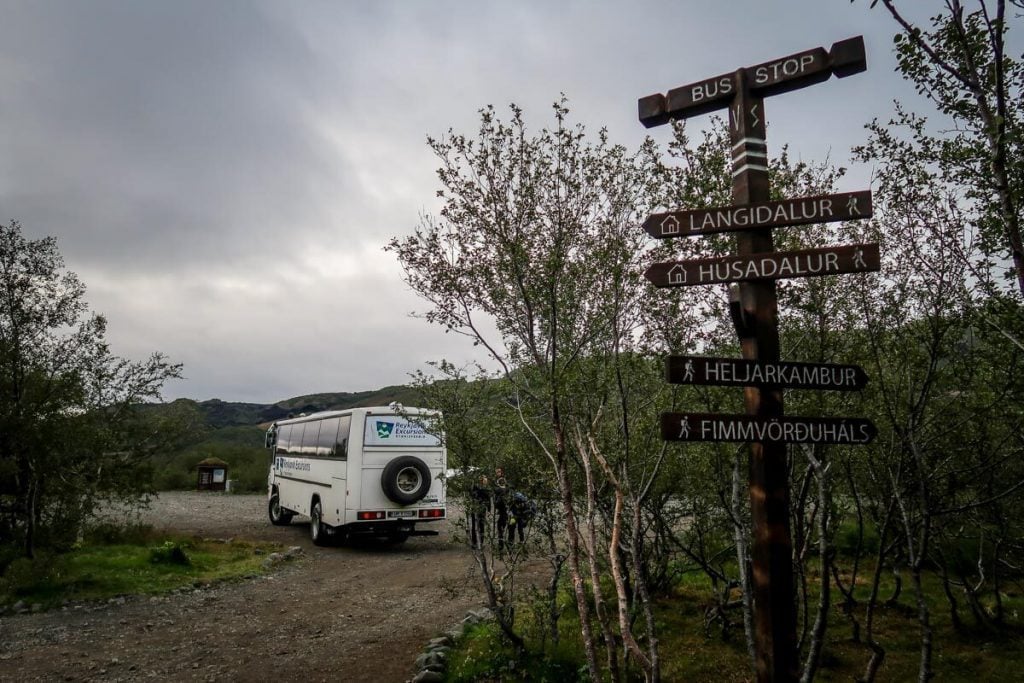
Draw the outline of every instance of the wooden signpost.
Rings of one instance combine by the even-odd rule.
[[[644,275],[658,286],[668,287],[739,282],[738,310],[734,311],[743,359],[754,365],[723,366],[722,359],[704,359],[703,384],[743,385],[746,415],[716,415],[669,413],[662,416],[662,437],[674,441],[744,441],[750,443],[750,497],[753,528],[752,571],[758,681],[796,681],[798,677],[796,618],[786,444],[864,444],[875,436],[874,426],[860,418],[805,418],[783,416],[783,388],[851,389],[843,373],[835,382],[817,375],[822,387],[787,383],[805,379],[795,364],[780,363],[776,278],[877,271],[880,259],[877,244],[854,245],[780,253],[774,251],[772,228],[870,217],[870,192],[770,201],[764,103],[763,98],[866,70],[863,38],[857,37],[834,43],[829,50],[819,47],[641,98],[638,102],[639,119],[646,128],[728,107],[732,153],[732,207],[674,211],[649,216],[643,227],[656,239],[725,232],[736,233],[737,256],[655,264]],[[774,368],[776,381],[752,381],[756,371],[765,375]],[[697,384],[698,358],[691,357],[694,375],[687,382]],[[867,379],[854,373],[853,383],[862,385]],[[684,356],[681,376],[688,373]]]

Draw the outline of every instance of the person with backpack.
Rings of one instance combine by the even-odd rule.
[[[511,517],[509,521],[508,532],[508,542],[510,546],[514,544],[517,532],[519,543],[523,543],[525,539],[525,529],[536,513],[536,503],[528,498],[524,493],[517,491],[512,494],[510,502],[510,506]]]
[[[470,545],[474,549],[482,549],[485,535],[487,513],[491,505],[491,489],[488,479],[485,475],[481,475],[477,483],[474,483],[470,490],[469,505]]]

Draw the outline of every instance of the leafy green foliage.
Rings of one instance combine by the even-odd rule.
[[[902,30],[893,40],[900,74],[934,104],[934,115],[915,112],[898,105],[894,117],[887,122],[874,121],[868,126],[872,139],[858,151],[861,157],[879,166],[883,173],[910,173],[926,184],[941,184],[956,206],[959,218],[955,226],[969,247],[959,256],[969,264],[977,286],[994,295],[1015,286],[1018,295],[1024,294],[1024,248],[1021,241],[1021,223],[1024,207],[1024,60],[1010,53],[1015,43],[1010,30],[1019,27],[1012,10],[1007,18],[1005,3],[981,0],[966,7],[958,0],[952,0],[923,27],[911,25],[892,0],[881,0]],[[914,195],[918,182],[904,185],[908,201],[922,208],[927,205]]]
[[[149,562],[156,564],[170,564],[184,566],[189,566],[191,562],[181,544],[174,541],[169,540],[160,545],[149,548]]]
[[[136,499],[149,489],[148,455],[171,444],[178,434],[171,420],[156,418],[137,406],[144,401],[156,399],[165,380],[180,376],[180,367],[158,353],[139,363],[112,356],[105,340],[106,320],[100,315],[87,315],[84,283],[66,269],[53,238],[25,239],[17,222],[0,226],[0,475],[0,540],[18,545],[26,556],[32,557],[38,545],[60,548],[73,542],[81,526],[103,501]]]
[[[475,683],[481,681],[523,681],[557,683],[587,680],[585,667],[578,662],[579,652],[568,646],[563,646],[546,653],[520,655],[504,639],[500,629],[492,623],[486,623],[467,630],[461,645],[451,658],[445,680],[455,683]]]

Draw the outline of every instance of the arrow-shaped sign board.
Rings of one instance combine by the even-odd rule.
[[[643,228],[654,238],[666,238],[789,226],[871,218],[872,214],[872,196],[870,190],[862,191],[704,209],[672,211],[652,214],[644,221]]]
[[[863,389],[869,378],[860,366],[853,365],[804,363],[800,362],[765,362],[747,359],[694,356],[667,356],[666,361],[666,378],[669,383],[680,384],[726,386],[748,386],[849,391]]]
[[[821,276],[846,273],[872,272],[880,270],[880,256],[878,243],[809,249],[787,252],[768,252],[745,257],[734,256],[652,264],[644,273],[645,277],[657,287],[693,286],[729,282]]]
[[[790,416],[773,418],[764,418],[742,415],[686,413],[662,413],[661,418],[661,431],[663,440],[690,442],[740,442],[862,445],[870,443],[877,435],[877,430],[871,421],[865,418],[801,417]]]
[[[835,43],[826,53],[824,48],[818,47],[743,69],[750,91],[757,96],[765,97],[801,88],[824,81],[834,75],[840,78],[867,70],[863,38],[859,36]],[[646,127],[661,125],[672,119],[687,118],[726,107],[732,99],[737,89],[735,74],[728,73],[673,89],[666,94],[654,94],[638,100],[639,120]]]

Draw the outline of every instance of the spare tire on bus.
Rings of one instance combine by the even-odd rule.
[[[429,468],[420,458],[413,456],[400,456],[389,462],[383,470],[381,482],[382,488],[385,494],[391,501],[403,505],[407,505],[417,502],[425,496],[431,487],[431,477]]]

